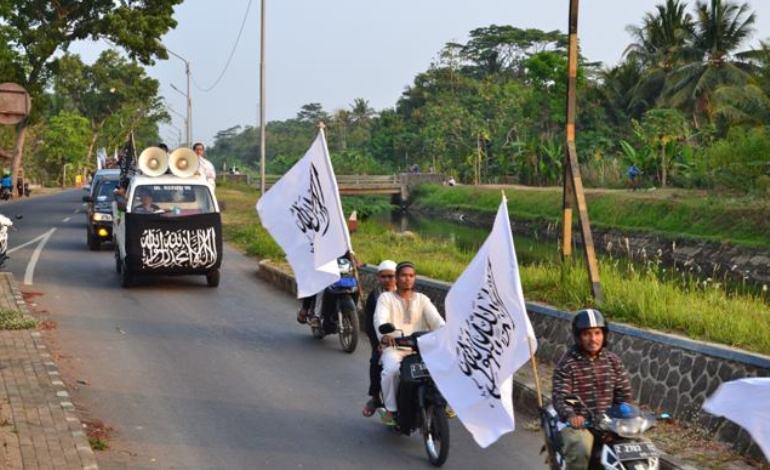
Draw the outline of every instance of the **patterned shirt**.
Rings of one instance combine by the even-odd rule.
[[[578,395],[596,417],[606,412],[612,405],[631,401],[631,388],[628,374],[619,357],[615,354],[603,348],[594,359],[582,353],[576,345],[565,353],[558,363],[553,375],[553,391],[552,396],[553,404],[560,418],[565,421],[575,415],[590,416],[586,410],[576,409],[565,402],[565,398],[570,395]]]

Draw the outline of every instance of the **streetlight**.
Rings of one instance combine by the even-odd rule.
[[[184,93],[172,84],[170,85],[173,89],[186,96],[187,109],[186,128],[186,135],[187,145],[191,145],[192,141],[192,104],[190,90],[191,75],[190,66],[190,62],[186,59],[178,54],[163,46],[166,51],[184,62],[187,81],[186,93]]]

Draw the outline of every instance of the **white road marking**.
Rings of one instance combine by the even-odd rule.
[[[79,213],[80,209],[75,209],[73,213],[75,214]]]
[[[41,253],[47,242],[51,236],[56,230],[56,228],[52,228],[40,241],[38,245],[34,251],[29,261],[25,272],[24,283],[26,285],[32,285],[33,283],[34,270],[39,259]]]
[[[29,245],[33,244],[39,241],[47,236],[55,230],[55,228],[29,241],[17,246],[7,250],[7,254],[10,254]]]
[[[65,222],[63,223],[70,222],[68,221],[72,218],[71,217],[67,217],[65,218],[64,218],[62,222]]]

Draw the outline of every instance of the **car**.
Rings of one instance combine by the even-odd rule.
[[[84,191],[88,192],[88,196],[93,197],[97,185],[100,180],[105,179],[113,179],[118,180],[120,177],[120,169],[114,168],[98,169],[89,184],[83,186]]]
[[[95,251],[99,250],[101,243],[112,239],[112,204],[115,199],[114,192],[119,182],[118,178],[109,177],[100,179],[94,186],[94,196],[84,196],[83,200],[86,204],[86,232],[87,245],[90,250]]]
[[[218,287],[220,280],[220,268],[222,260],[222,234],[220,208],[212,187],[204,177],[181,170],[178,174],[163,173],[157,176],[150,176],[151,171],[130,177],[124,196],[118,195],[113,206],[113,234],[115,241],[115,267],[123,287],[130,287],[139,276],[190,275],[204,275],[209,287]],[[183,154],[184,168],[197,167],[197,161],[190,163],[190,159],[197,158],[191,150]]]

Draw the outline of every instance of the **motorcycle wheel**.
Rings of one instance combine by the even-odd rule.
[[[116,246],[114,255],[115,261],[115,267],[116,273],[121,274],[122,269],[122,265],[119,254],[118,248]]]
[[[339,326],[339,340],[343,351],[350,353],[354,352],[357,346],[359,330],[359,319],[357,313],[355,304],[351,297],[345,297],[340,301],[341,317],[341,323]]]
[[[444,407],[439,407],[432,405],[423,410],[422,435],[426,452],[430,463],[434,466],[439,467],[444,464],[448,456],[450,441],[448,420]]]

